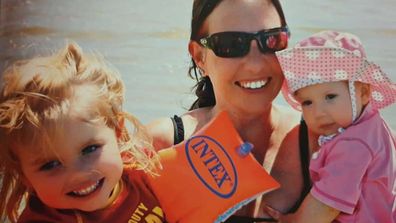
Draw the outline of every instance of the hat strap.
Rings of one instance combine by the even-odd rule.
[[[351,99],[352,113],[352,123],[354,123],[357,117],[357,111],[356,98],[356,94],[354,81],[350,80],[348,80],[348,85]]]

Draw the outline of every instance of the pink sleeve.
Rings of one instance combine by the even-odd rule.
[[[324,160],[321,161],[322,165],[313,171],[316,172],[318,180],[314,182],[311,193],[314,197],[323,203],[336,209],[342,212],[352,214],[361,194],[362,181],[365,176],[366,171],[369,164],[372,159],[372,153],[368,146],[363,141],[355,140],[341,140],[328,149],[328,153]]]

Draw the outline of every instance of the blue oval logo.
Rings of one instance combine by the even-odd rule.
[[[235,193],[238,182],[236,168],[230,156],[220,143],[208,136],[195,136],[186,141],[185,150],[188,161],[195,174],[206,187],[212,192],[218,196],[224,198],[229,198]]]

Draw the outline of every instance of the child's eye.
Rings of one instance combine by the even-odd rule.
[[[86,147],[81,151],[82,156],[83,155],[87,155],[96,151],[101,147],[98,145],[90,145]]]
[[[301,102],[301,105],[304,106],[308,106],[312,104],[312,101],[311,100],[308,100]]]
[[[335,98],[338,96],[335,94],[330,94],[326,95],[325,99],[326,97],[326,100],[330,100]]]
[[[53,160],[51,161],[50,161],[46,163],[39,168],[40,171],[49,171],[54,169],[57,168],[57,167],[62,165],[61,162],[60,162],[57,160]]]

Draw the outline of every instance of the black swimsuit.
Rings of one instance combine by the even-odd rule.
[[[302,119],[300,123],[299,132],[299,145],[301,166],[304,186],[302,191],[300,197],[290,210],[289,213],[295,212],[301,204],[304,199],[309,192],[311,188],[311,182],[309,172],[309,155],[308,132],[307,127],[305,121]],[[184,126],[182,120],[179,116],[175,115],[171,118],[173,123],[174,129],[174,145],[178,144],[184,140]],[[255,218],[244,216],[232,216],[226,220],[225,223],[246,223],[269,222],[278,222],[274,219],[270,218]]]

